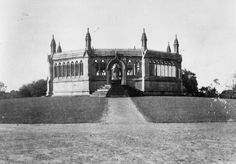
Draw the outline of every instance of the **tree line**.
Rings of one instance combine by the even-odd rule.
[[[9,92],[5,92],[7,87],[3,82],[0,82],[0,99],[11,98],[30,97],[39,97],[44,96],[46,95],[47,87],[47,80],[41,79],[40,80],[34,81],[31,83],[24,85],[19,88],[19,90],[13,90]],[[182,70],[183,92],[183,94],[186,96],[211,97],[218,97],[219,95],[215,87],[209,86],[204,86],[200,88],[198,88],[198,84],[196,74],[186,69]]]
[[[13,98],[30,97],[39,97],[44,96],[46,95],[47,87],[47,80],[41,79],[40,80],[34,81],[31,83],[24,85],[19,88],[19,90],[13,90],[9,92],[6,92],[6,90],[7,86],[2,82],[0,82],[0,99]]]

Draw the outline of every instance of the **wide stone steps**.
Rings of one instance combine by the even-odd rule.
[[[108,92],[106,96],[107,97],[130,97],[139,96],[143,96],[143,92],[134,88],[129,86],[130,85],[112,85],[112,86]]]
[[[95,92],[91,94],[91,96],[98,97],[130,97],[139,96],[143,96],[143,92],[134,88],[133,88],[128,85],[112,84],[114,85],[105,85],[96,90]]]
[[[105,85],[103,86],[98,89],[93,93],[90,95],[93,97],[106,97],[108,91],[110,90],[111,86],[112,85]]]

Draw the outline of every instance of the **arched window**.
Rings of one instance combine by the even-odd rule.
[[[171,66],[169,65],[167,65],[168,71],[168,77],[171,77]]]
[[[150,76],[154,76],[154,64],[155,64],[151,59],[149,62],[149,74]]]
[[[63,63],[63,68],[62,66],[63,70],[63,75],[61,76],[66,77],[66,66],[64,62]]]
[[[176,77],[176,66],[172,66],[172,77]]]
[[[104,76],[106,75],[106,64],[104,60],[101,61],[100,69],[101,75]]]
[[[78,61],[76,61],[75,64],[75,76],[78,76],[79,74],[79,68]]]
[[[58,76],[57,71],[57,63],[55,63],[54,68],[54,78],[56,78]]]
[[[155,62],[153,63],[153,67],[154,71],[153,69],[154,73],[153,71],[154,76],[157,76],[157,63]]]
[[[61,63],[59,63],[58,68],[58,77],[61,77]]]
[[[164,65],[165,69],[165,77],[168,77],[168,66],[165,62],[165,67]]]
[[[74,69],[75,71],[74,66],[74,62],[72,60],[71,65],[71,76],[74,76],[74,71],[75,73]]]
[[[178,72],[178,77],[180,80],[181,76],[181,69],[179,67]]]
[[[84,75],[83,74],[83,63],[81,59],[79,66],[80,68],[80,76]]]
[[[134,61],[133,64],[133,75],[137,75],[137,61]]]
[[[163,64],[161,64],[161,75],[163,78],[165,74],[165,70],[163,69],[165,69]]]
[[[161,76],[161,66],[158,62],[157,67],[157,76]]]
[[[70,77],[71,75],[70,68],[70,64],[71,63],[67,62],[67,77]]]
[[[133,65],[131,61],[132,60],[128,60],[127,67],[127,75],[133,75]]]
[[[94,74],[97,76],[99,76],[99,65],[98,60],[95,60],[94,63]]]
[[[141,62],[139,60],[137,63],[137,75],[141,75]]]

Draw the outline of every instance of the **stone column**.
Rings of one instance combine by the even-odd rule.
[[[111,83],[111,76],[110,78],[111,74],[111,71],[109,70],[106,71],[107,85],[110,85]]]
[[[126,85],[126,73],[127,75],[126,70],[125,68],[122,68],[122,79],[121,83],[122,85]]]
[[[53,67],[52,56],[50,55],[48,55],[48,61],[49,65],[47,81],[47,89],[46,96],[52,96],[53,94]]]

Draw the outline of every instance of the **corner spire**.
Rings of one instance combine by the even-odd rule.
[[[179,44],[178,40],[177,35],[175,35],[174,46],[174,53],[180,54],[179,53]]]
[[[57,53],[61,53],[62,51],[62,47],[61,49],[60,41],[58,44]]]
[[[143,31],[141,39],[143,51],[144,50],[148,49],[147,48],[147,37],[145,32],[145,28],[143,28]]]
[[[52,38],[50,46],[51,48],[51,54],[55,54],[56,52],[56,43],[54,37],[54,35],[52,35]]]
[[[91,50],[91,37],[89,32],[89,28],[87,28],[87,31],[85,39],[86,45],[86,50]]]
[[[168,41],[167,52],[170,53],[171,53],[171,49]]]

